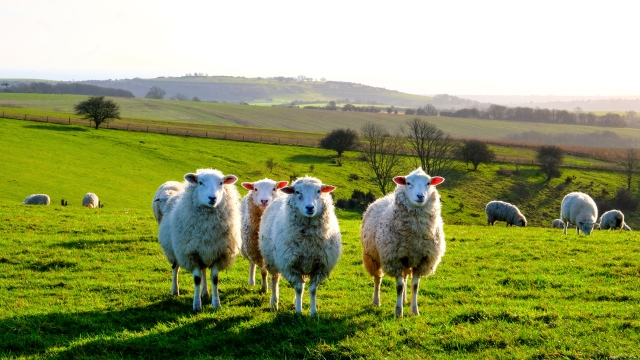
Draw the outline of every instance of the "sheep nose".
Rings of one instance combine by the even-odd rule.
[[[416,196],[418,197],[417,198],[418,202],[422,202],[424,199],[424,195],[420,194]]]
[[[212,205],[216,203],[217,198],[215,197],[210,196],[208,197],[209,199],[209,204]]]
[[[268,200],[261,200],[262,207],[263,206],[265,206],[266,207],[268,203]]]
[[[310,213],[312,213],[314,209],[314,206],[313,205],[309,205],[305,207],[307,212]]]

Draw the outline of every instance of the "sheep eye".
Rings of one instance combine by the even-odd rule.
[[[200,180],[199,185],[203,185],[203,184]]]
[[[223,182],[220,182],[220,185],[223,185]]]
[[[406,182],[406,185],[409,186],[412,184],[410,182]]]
[[[272,191],[276,191],[276,190],[275,186]]]
[[[300,192],[299,191],[295,191],[295,194],[300,194]]]

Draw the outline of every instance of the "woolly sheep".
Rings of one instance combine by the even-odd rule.
[[[587,194],[580,192],[573,192],[568,194],[563,198],[561,206],[561,219],[565,225],[564,230],[565,236],[569,223],[575,225],[578,236],[581,230],[587,235],[589,235],[593,229],[597,218],[597,208],[593,199]]]
[[[564,229],[564,224],[562,220],[560,219],[554,219],[551,226],[553,228]],[[568,224],[569,228],[573,228],[576,227],[571,224]]]
[[[623,225],[622,230],[629,231],[631,231],[631,228],[625,223],[623,223]]]
[[[486,206],[485,210],[487,217],[487,221],[488,225],[494,225],[495,221],[505,221],[507,226],[526,226],[527,221],[525,217],[515,205],[501,201],[490,201]]]
[[[23,202],[23,204],[30,205],[49,205],[50,203],[50,198],[48,195],[44,194],[32,194],[27,197]]]
[[[154,196],[154,200],[152,202],[152,207],[155,219],[159,225],[164,214],[168,212],[167,205],[168,200],[170,199],[179,192],[183,191],[184,187],[184,184],[176,181],[167,181],[160,186],[156,192]]]
[[[604,213],[601,217],[599,223],[599,230],[615,229],[614,230],[618,229],[622,230],[624,227],[624,216],[622,212],[618,210],[611,210]]]
[[[219,170],[209,169],[198,169],[196,173],[185,174],[184,190],[176,194],[171,201],[176,201],[160,222],[158,237],[164,253],[173,269],[171,293],[178,296],[178,272],[181,266],[193,274],[195,288],[194,290],[193,311],[202,311],[201,295],[207,295],[206,269],[211,267],[212,293],[212,306],[217,309],[221,306],[218,291],[218,274],[232,265],[239,250],[241,242],[240,227],[241,222],[239,194],[234,185],[238,178],[233,175],[223,175]],[[203,293],[199,292],[203,284]]]
[[[100,206],[98,196],[94,193],[89,193],[85,194],[82,200],[82,206],[84,207],[95,208],[99,208]]]
[[[241,200],[242,228],[242,240],[241,253],[250,263],[248,285],[255,285],[255,270],[257,265],[260,269],[262,278],[262,283],[261,292],[267,292],[267,271],[264,267],[264,261],[259,248],[259,239],[260,221],[265,208],[283,193],[278,190],[288,185],[288,181],[282,181],[276,182],[267,178],[254,182],[243,182],[241,185],[250,192]]]
[[[408,276],[412,275],[412,290],[411,311],[412,315],[419,315],[417,298],[420,277],[434,274],[446,249],[440,199],[436,186],[445,180],[441,177],[428,175],[419,167],[407,176],[398,176],[393,179],[397,186],[394,192],[387,195],[371,204],[364,213],[361,230],[361,240],[363,247],[363,263],[366,270],[374,279],[373,306],[380,306],[380,286],[382,277],[386,274],[395,277],[397,294],[395,313],[397,317],[403,316],[403,304],[406,299],[406,283]]]
[[[336,264],[341,253],[341,235],[330,193],[335,190],[334,186],[324,184],[317,178],[306,176],[299,178],[290,186],[283,187],[281,191],[287,195],[276,199],[264,210],[259,233],[259,248],[264,258],[265,266],[271,276],[271,288],[272,292],[270,304],[272,309],[277,310],[279,297],[278,283],[281,275],[291,283],[295,290],[295,313],[302,313],[302,297],[306,278],[310,279],[309,287],[310,299],[310,315],[314,316],[317,312],[316,301],[317,286],[327,277]]]

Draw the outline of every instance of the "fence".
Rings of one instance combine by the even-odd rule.
[[[108,122],[101,127],[109,129],[154,133],[205,138],[220,139],[277,144],[306,146],[311,147],[319,147],[320,135],[314,140],[300,138],[292,132],[283,132],[283,136],[267,136],[251,134],[255,129],[245,127],[231,128],[221,131],[213,129],[207,130],[185,126],[175,126],[179,123],[168,126],[135,124],[119,122]],[[3,110],[1,118],[71,125],[77,125],[93,127],[92,122],[86,119],[73,117],[61,118],[43,115],[39,116],[25,114],[7,113]],[[593,165],[565,164],[561,167],[570,168],[590,169],[601,170],[620,171],[619,166],[613,163]],[[534,158],[498,156],[495,161],[505,163],[538,165]],[[406,150],[406,154],[411,153]]]

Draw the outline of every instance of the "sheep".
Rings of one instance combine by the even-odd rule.
[[[100,207],[99,203],[99,199],[95,193],[88,193],[86,194],[85,194],[82,200],[82,206],[85,207],[94,208],[98,208]]]
[[[526,226],[527,222],[525,217],[515,205],[501,201],[490,201],[486,206],[485,210],[487,217],[487,224],[492,226],[497,221],[505,221],[507,226]]]
[[[209,169],[198,169],[196,173],[187,173],[185,177],[184,190],[176,194],[171,201],[176,201],[164,216],[159,227],[158,238],[164,253],[173,270],[171,291],[174,296],[179,295],[178,282],[178,272],[181,266],[193,274],[195,288],[194,290],[193,311],[202,311],[201,296],[207,294],[206,279],[206,269],[211,267],[212,293],[212,306],[217,309],[221,306],[218,290],[218,273],[232,266],[239,251],[241,242],[240,226],[241,222],[239,193],[233,184],[238,180],[234,175],[224,175],[219,170]],[[203,291],[201,295],[201,286],[203,284]]]
[[[45,194],[32,194],[27,197],[23,202],[23,204],[28,205],[49,205],[51,200],[49,196]]]
[[[618,229],[622,230],[624,227],[624,215],[621,211],[617,210],[611,210],[604,213],[601,217],[599,223],[599,230],[615,229],[613,230]]]
[[[625,223],[627,222],[623,223],[623,225],[622,230],[629,231],[633,230]]]
[[[581,230],[587,235],[589,235],[593,229],[597,218],[597,207],[593,199],[587,194],[580,192],[573,192],[566,195],[563,199],[561,205],[561,219],[564,224],[564,234],[566,235],[569,222],[574,225],[575,225],[578,236]]]
[[[167,181],[160,186],[156,192],[153,199],[152,204],[152,209],[156,220],[159,225],[164,214],[168,212],[167,205],[168,200],[179,192],[183,191],[184,187],[184,184],[176,181]]]
[[[361,240],[363,248],[362,258],[364,267],[374,279],[373,306],[380,306],[380,285],[384,273],[396,278],[397,298],[395,312],[396,317],[403,317],[403,304],[406,299],[406,284],[408,276],[412,275],[412,290],[411,311],[412,315],[419,315],[417,298],[420,277],[434,274],[446,250],[440,199],[436,186],[444,181],[444,177],[427,175],[420,166],[408,175],[394,177],[393,181],[397,184],[395,191],[372,203],[365,211],[361,227]]]
[[[279,190],[288,185],[288,181],[282,181],[276,182],[267,178],[254,182],[244,182],[240,184],[250,192],[241,200],[242,228],[242,240],[241,253],[250,263],[248,285],[255,285],[255,270],[257,265],[261,271],[262,281],[261,292],[267,292],[267,271],[264,267],[264,261],[259,248],[259,237],[260,221],[263,213],[266,207],[282,194]]]
[[[560,219],[556,219],[554,220],[553,221],[551,227],[554,228],[560,229],[564,229],[564,224],[562,220]],[[576,227],[571,224],[568,224],[569,228],[574,228]]]
[[[310,315],[315,316],[317,312],[316,299],[317,286],[326,278],[337,263],[342,249],[340,228],[335,213],[330,193],[337,187],[324,184],[317,178],[306,176],[297,179],[293,184],[279,189],[288,196],[277,197],[265,210],[262,217],[259,234],[259,247],[264,259],[265,266],[271,276],[271,294],[270,307],[274,310],[278,309],[279,292],[278,288],[281,275],[292,284],[295,290],[295,313],[302,314],[302,298],[306,278],[309,278],[310,308]]]

